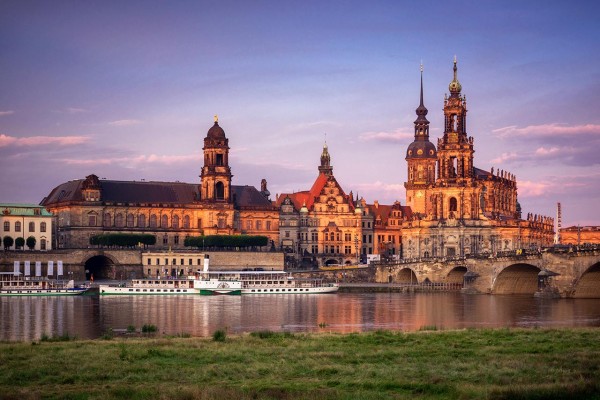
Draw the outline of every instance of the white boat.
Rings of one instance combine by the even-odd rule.
[[[80,295],[87,291],[89,287],[76,287],[73,280],[61,280],[45,277],[36,277],[24,276],[10,272],[11,273],[0,273],[0,296],[40,296],[63,295]]]
[[[99,285],[99,295],[196,295],[229,294],[233,295],[237,294],[241,294],[241,282],[220,280],[216,277],[189,276],[181,279],[161,278],[152,278],[134,279],[121,284],[113,285]]]
[[[306,294],[333,293],[338,291],[339,287],[339,283],[328,282],[320,278],[295,278],[290,273],[283,271],[215,271],[208,273],[212,276],[216,276],[218,280],[223,281],[229,280],[241,283],[241,295],[252,294]]]

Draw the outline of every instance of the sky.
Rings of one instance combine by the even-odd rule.
[[[352,1],[6,1],[0,2],[0,202],[39,203],[57,184],[94,174],[110,180],[178,181],[199,184],[203,140],[216,115],[229,140],[233,184],[259,186],[264,177],[272,195],[308,190],[317,177],[323,144],[327,143],[335,176],[346,193],[353,192],[370,203],[390,204],[397,200],[405,204],[406,148],[413,141],[415,112],[419,102],[420,66],[423,62],[424,102],[429,111],[430,139],[434,144],[443,133],[443,101],[451,79],[454,55],[458,61],[458,77],[467,100],[467,134],[475,139],[475,166],[485,170],[504,170],[516,175],[522,212],[555,217],[557,202],[562,203],[562,226],[600,225],[600,23],[600,2],[594,1]]]

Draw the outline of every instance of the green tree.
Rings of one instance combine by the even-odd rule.
[[[5,236],[3,239],[3,241],[4,249],[7,250],[11,247],[12,247],[14,243],[14,239],[13,238],[9,236]]]
[[[36,238],[32,236],[29,236],[26,241],[26,244],[29,249],[32,250],[35,248],[36,242]]]
[[[15,241],[15,246],[17,249],[21,249],[22,248],[25,246],[25,239],[22,237],[17,237]]]

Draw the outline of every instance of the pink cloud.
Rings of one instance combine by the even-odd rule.
[[[518,181],[518,192],[519,196],[526,197],[537,197],[542,196],[552,191],[552,189],[555,189],[555,185],[547,182]]]
[[[83,166],[96,165],[112,165],[135,166],[156,164],[165,165],[173,165],[193,161],[199,161],[202,157],[196,154],[192,155],[170,156],[160,156],[153,154],[149,155],[141,155],[130,157],[100,158],[90,159],[63,159],[59,161],[69,165],[79,165]]]
[[[600,135],[600,124],[590,124],[567,126],[569,125],[554,123],[553,124],[531,125],[523,128],[519,128],[516,126],[510,126],[493,130],[494,133],[501,137],[519,136],[542,137],[564,136],[577,135]]]
[[[20,138],[0,134],[0,147],[14,146],[17,147],[32,147],[49,145],[70,146],[82,144],[88,142],[91,138],[83,136],[65,136],[61,137],[39,136]]]
[[[519,155],[515,152],[511,152],[509,153],[504,153],[498,157],[490,161],[493,164],[498,164],[519,158]]]
[[[398,129],[393,132],[369,132],[363,133],[358,136],[361,141],[370,141],[395,142],[405,142],[409,139],[414,139],[414,132],[410,131],[410,132],[403,129]]]
[[[123,120],[119,120],[113,121],[108,123],[108,125],[120,127],[124,127],[138,125],[142,123],[142,121],[134,119],[125,119]]]
[[[15,113],[14,111],[10,110],[6,111],[0,111],[0,116],[2,116],[11,115]]]

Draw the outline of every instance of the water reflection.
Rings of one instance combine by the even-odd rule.
[[[129,325],[139,329],[145,324],[155,325],[161,334],[189,334],[193,336],[210,336],[216,329],[227,329],[231,334],[263,330],[302,332],[326,331],[344,333],[378,329],[413,331],[432,326],[442,329],[501,327],[549,327],[600,326],[600,299],[536,299],[530,296],[508,296],[464,295],[457,293],[419,293],[415,294],[383,293],[340,293],[331,295],[306,295],[200,296],[128,296],[22,297],[0,297],[0,340],[37,340],[44,334],[51,336],[68,334],[83,338],[97,338],[109,330],[126,330]]]

